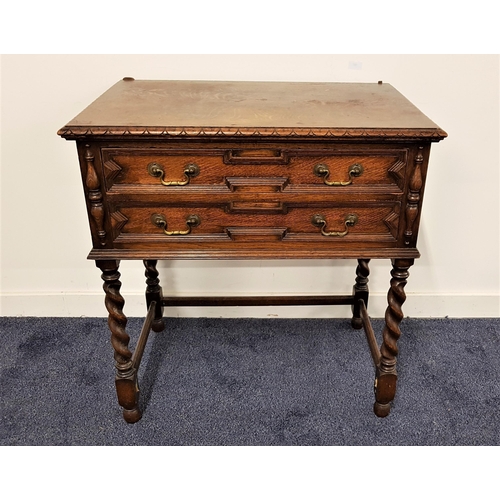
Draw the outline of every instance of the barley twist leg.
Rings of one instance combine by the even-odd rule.
[[[156,303],[154,319],[152,325],[152,330],[156,332],[161,332],[165,326],[163,318],[163,308],[162,303],[163,297],[159,279],[159,274],[157,268],[157,260],[144,260],[146,282],[147,286],[146,291],[146,300],[148,309],[152,301]]]
[[[391,262],[393,267],[391,273],[392,277],[387,298],[388,302],[385,317],[385,324],[382,335],[383,339],[380,351],[381,353],[381,360],[377,372],[375,382],[375,400],[374,411],[377,416],[384,417],[388,415],[390,411],[390,405],[395,396],[396,391],[397,379],[396,363],[398,352],[397,342],[401,334],[399,326],[404,316],[402,310],[402,304],[405,302],[406,296],[404,289],[409,275],[408,269],[413,265],[413,259],[396,259]]]
[[[352,306],[352,310],[353,316],[351,322],[352,327],[356,329],[361,329],[363,325],[358,301],[361,299],[364,301],[366,306],[368,306],[369,289],[368,288],[368,277],[370,272],[369,265],[370,259],[359,259],[357,268],[356,269],[356,275],[355,284],[353,288],[354,303]]]
[[[137,372],[132,359],[132,353],[128,347],[130,338],[126,331],[127,319],[123,312],[124,299],[120,294],[121,282],[119,281],[120,275],[118,271],[119,261],[97,261],[96,265],[102,270],[103,287],[105,294],[105,305],[108,312],[108,323],[111,334],[111,341],[114,351],[115,366],[116,370],[115,383],[119,405],[123,407],[123,415],[126,422],[131,423],[137,422],[142,416],[138,406],[139,389],[137,378]]]

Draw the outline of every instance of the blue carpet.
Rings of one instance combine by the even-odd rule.
[[[349,320],[329,319],[259,319],[167,318],[167,329],[161,333],[152,333],[142,361],[140,376],[143,419],[134,425],[124,423],[115,395],[113,359],[106,318],[0,318],[0,445],[248,445],[252,446],[417,445],[500,445],[500,319],[404,319],[401,328],[398,390],[391,414],[385,419],[378,419],[372,412],[374,371],[364,333],[350,328]],[[132,317],[127,328],[135,342],[143,321]],[[373,320],[375,331],[382,332],[382,320]]]

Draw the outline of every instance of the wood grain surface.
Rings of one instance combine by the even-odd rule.
[[[436,140],[446,137],[446,133],[389,84],[376,83],[260,82],[196,81],[160,81],[126,79],[118,82],[59,131],[60,135],[68,138],[81,135],[161,134],[170,135],[248,135],[257,134],[265,136],[312,135],[370,135],[376,131],[380,135],[382,130],[388,135],[432,137]]]

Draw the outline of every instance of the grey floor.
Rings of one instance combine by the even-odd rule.
[[[165,332],[151,335],[141,366],[141,402],[144,412],[142,420],[132,425],[124,423],[115,397],[112,352],[105,318],[0,318],[0,401],[0,445],[94,445],[233,446],[444,445],[500,445],[500,319],[404,319],[401,328],[398,391],[391,414],[383,420],[373,414],[373,368],[364,332],[350,329],[349,319],[256,319],[170,318]],[[132,338],[136,339],[143,320],[132,318],[127,325]],[[381,332],[382,320],[374,320],[375,331]]]

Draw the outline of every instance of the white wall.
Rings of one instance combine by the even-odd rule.
[[[448,139],[433,145],[418,246],[423,255],[411,270],[404,310],[410,316],[458,317],[500,316],[499,273],[499,176],[500,166],[499,91],[500,75],[498,55],[87,55],[6,55],[1,60],[1,315],[52,316],[105,316],[99,270],[86,257],[90,248],[90,238],[74,142],[65,142],[55,132],[124,75],[142,79],[196,79],[387,82],[393,85],[449,134]],[[240,294],[349,293],[353,283],[355,261],[201,262],[179,261],[159,264],[165,294]],[[195,309],[168,309],[168,315],[318,317],[349,316],[349,307],[335,307]],[[123,262],[121,268],[127,315],[138,316],[144,312],[142,263]],[[372,262],[370,315],[383,316],[390,267],[387,261]]]

